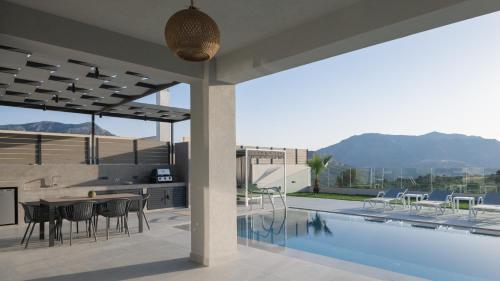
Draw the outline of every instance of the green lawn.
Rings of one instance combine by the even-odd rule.
[[[333,199],[351,201],[362,201],[365,199],[374,197],[375,196],[359,195],[348,195],[329,193],[320,193],[316,194],[309,192],[297,192],[295,193],[290,193],[286,195],[288,196],[305,197],[310,198],[314,198]]]
[[[311,192],[296,192],[294,193],[290,193],[286,195],[289,196],[301,197],[312,198],[333,199],[339,200],[352,201],[362,201],[368,198],[372,198],[375,196],[363,195],[349,195],[330,193],[321,193],[315,194]],[[460,202],[460,209],[464,209],[468,210],[468,203],[464,202]]]

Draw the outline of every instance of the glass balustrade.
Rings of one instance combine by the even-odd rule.
[[[500,168],[486,168],[478,167],[456,168],[388,168],[382,167],[362,168],[358,168],[342,166],[330,166],[319,176],[321,188],[344,188],[367,189],[378,189],[382,190],[394,186],[407,188],[412,191],[417,191],[428,192],[434,189],[451,189],[458,193],[482,194],[488,191],[500,191]],[[314,180],[314,174],[311,179]]]

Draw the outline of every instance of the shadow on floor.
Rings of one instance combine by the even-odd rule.
[[[73,281],[84,280],[101,280],[114,281],[125,280],[163,274],[184,271],[203,267],[192,262],[187,258],[182,258],[148,263],[109,268],[91,271],[67,274],[56,276],[31,279],[26,281],[65,281],[69,280]]]
[[[44,240],[40,240],[38,233],[33,233],[33,234],[29,242],[29,246],[26,250],[24,246],[20,244],[22,237],[19,233],[19,237],[0,237],[0,253],[6,252],[17,251],[23,251],[48,248],[49,239],[48,238],[48,233]],[[95,245],[93,237],[86,236],[85,231],[77,233],[73,233],[73,244],[86,244]],[[123,233],[111,228],[109,235],[109,240],[118,239],[127,239],[128,237]],[[64,244],[62,244],[58,241],[55,241],[54,247],[69,246],[69,232],[63,234],[64,240]],[[97,241],[106,241],[105,230],[101,229],[96,233]],[[130,230],[131,235],[139,234],[138,232],[138,228],[131,227]]]
[[[0,253],[6,252],[17,251],[26,250],[23,245],[20,244],[21,238],[16,237],[14,238],[0,238]],[[27,248],[31,250],[34,249],[47,248],[48,246],[48,240],[39,240],[38,237],[33,238],[33,236],[29,243],[29,248]]]

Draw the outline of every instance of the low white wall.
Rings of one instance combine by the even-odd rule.
[[[283,186],[283,180],[284,170],[283,164],[252,164],[251,171],[251,182],[259,186],[265,187],[278,186]],[[311,184],[310,168],[306,165],[300,164],[287,164],[287,177],[286,181],[287,187],[287,193],[290,193],[304,190],[308,190]]]

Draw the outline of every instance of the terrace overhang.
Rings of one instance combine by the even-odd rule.
[[[217,22],[221,31],[221,49],[210,65],[211,82],[235,84],[366,47],[500,10],[500,1],[490,0],[411,0],[407,1],[391,0],[374,1],[370,0],[259,1],[198,0],[197,5]],[[123,64],[133,64],[170,77],[174,81],[189,83],[204,78],[204,64],[186,62],[172,55],[166,46],[163,36],[163,28],[169,16],[187,5],[187,1],[181,0],[157,2],[125,1],[66,1],[62,0],[42,1],[24,0],[6,1],[0,2],[0,33],[44,44],[44,48],[55,46],[79,52],[90,61],[95,61],[112,59]]]

